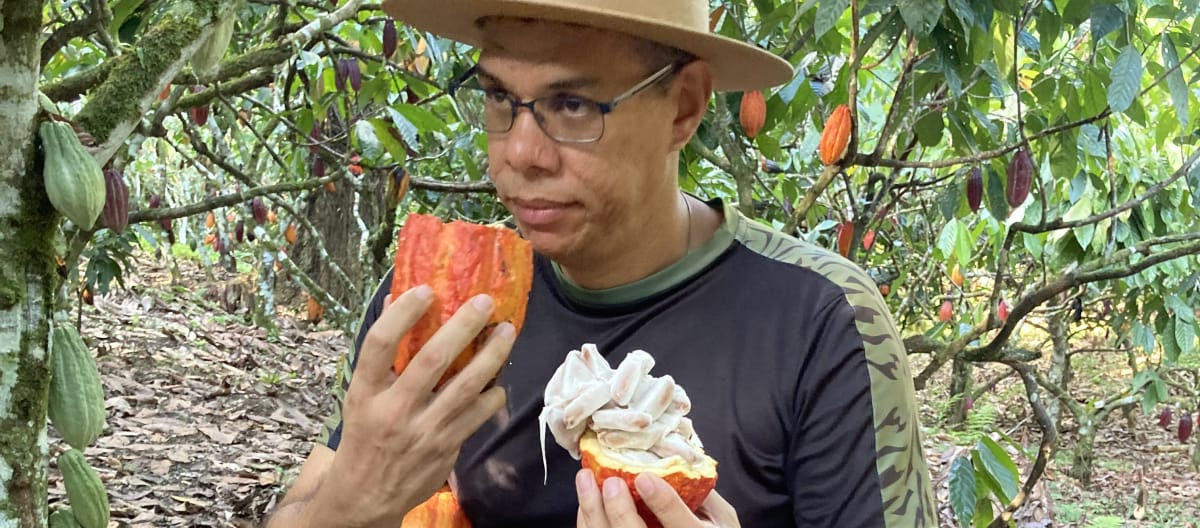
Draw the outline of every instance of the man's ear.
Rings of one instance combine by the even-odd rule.
[[[707,112],[709,102],[712,96],[712,73],[707,63],[701,60],[695,60],[680,69],[674,81],[674,87],[671,91],[675,101],[677,110],[672,129],[671,151],[682,149],[695,133]]]

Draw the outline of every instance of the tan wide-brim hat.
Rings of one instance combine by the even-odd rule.
[[[707,0],[384,0],[384,10],[395,19],[416,29],[479,47],[483,40],[479,20],[493,16],[532,18],[572,23],[625,33],[676,47],[691,53],[709,64],[713,73],[713,89],[717,91],[750,91],[784,84],[792,79],[794,69],[787,61],[765,50],[710,32]]]

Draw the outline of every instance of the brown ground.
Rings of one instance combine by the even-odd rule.
[[[97,352],[108,401],[108,430],[86,453],[109,489],[113,528],[174,526],[257,527],[293,479],[332,403],[327,394],[337,361],[349,344],[341,332],[306,323],[281,312],[277,336],[245,324],[240,314],[229,314],[215,301],[227,274],[212,279],[191,263],[180,261],[181,279],[173,282],[166,268],[151,258],[139,257],[137,274],[126,278],[128,289],[100,298],[83,312],[83,330],[91,349]],[[1074,434],[1063,434],[1060,452],[1025,509],[1017,517],[1021,527],[1157,526],[1195,527],[1200,480],[1173,436],[1139,411],[1136,415],[1137,436],[1130,434],[1120,413],[1114,413],[1098,436],[1093,486],[1084,490],[1066,475]],[[939,379],[920,395],[927,432],[926,447],[941,503],[947,499],[946,478],[952,460],[966,450],[946,431],[936,428],[946,380]],[[1039,438],[1018,385],[1006,380],[975,406],[997,410],[996,425],[1034,453]],[[1127,378],[1081,380],[1082,394],[1090,396]],[[1088,372],[1120,371],[1124,357],[1098,360]],[[57,471],[51,467],[51,502],[58,502],[66,495]],[[1139,521],[1133,519],[1140,484],[1145,490],[1145,512]],[[1002,372],[998,366],[976,373],[981,381]],[[943,526],[951,526],[953,516],[947,505],[942,510]],[[1023,473],[1031,461],[1018,457]]]

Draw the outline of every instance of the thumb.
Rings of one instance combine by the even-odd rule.
[[[419,285],[403,293],[389,304],[386,300],[384,308],[379,317],[373,324],[364,338],[355,370],[354,380],[361,380],[372,394],[381,392],[387,388],[395,377],[391,369],[399,343],[403,337],[415,324],[429,307],[433,298],[433,290],[427,285]]]
[[[676,491],[663,479],[652,473],[641,473],[635,479],[635,487],[648,509],[656,516],[663,526],[684,527],[700,526],[699,520],[686,505]]]

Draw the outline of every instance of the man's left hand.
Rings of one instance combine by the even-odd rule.
[[[735,510],[714,489],[694,514],[669,484],[652,473],[641,473],[635,480],[635,486],[645,505],[658,519],[664,528],[735,528],[740,526]],[[616,478],[608,478],[602,488],[597,486],[593,473],[587,469],[581,469],[576,476],[577,493],[580,505],[577,516],[577,528],[646,528],[646,523],[639,517],[632,495],[623,480]]]

